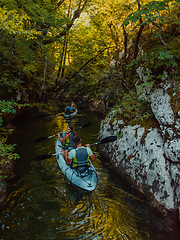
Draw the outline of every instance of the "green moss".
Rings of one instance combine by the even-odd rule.
[[[119,120],[124,119],[122,120],[126,123],[123,125],[129,125],[134,126],[134,125],[142,123],[142,125],[147,125],[147,121],[153,114],[150,107],[147,102],[148,101],[142,100],[138,100],[138,95],[134,92],[136,91],[131,91],[131,93],[124,94],[119,102],[113,109],[117,114],[116,115],[116,119]]]

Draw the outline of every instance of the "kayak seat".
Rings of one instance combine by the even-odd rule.
[[[87,165],[85,166],[78,166],[76,170],[80,172],[84,172],[84,171],[88,170],[88,166]]]
[[[89,170],[88,171],[89,167],[87,165],[85,166],[79,166],[74,169],[78,172],[77,173],[82,177],[85,177]]]

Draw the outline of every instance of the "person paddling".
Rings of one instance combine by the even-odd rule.
[[[76,109],[76,106],[74,102],[72,100],[71,103],[70,107],[73,108],[73,113]]]
[[[73,137],[75,134],[72,126],[70,124],[67,128],[65,137],[63,138],[62,139],[59,132],[58,135],[58,136],[63,146],[64,146],[63,149],[66,150],[70,149],[75,147],[73,141]]]
[[[76,135],[74,136],[73,137],[73,141],[76,147],[76,149],[73,149],[68,153],[67,149],[65,152],[65,159],[66,163],[71,165],[71,168],[76,169],[80,169],[83,171],[87,169],[90,164],[89,159],[93,161],[95,158],[95,157],[91,149],[89,144],[86,144],[86,148],[85,146],[82,146],[80,137]]]
[[[64,112],[68,115],[75,112],[76,108],[76,106],[74,102],[72,101],[70,105],[65,107],[65,111]]]

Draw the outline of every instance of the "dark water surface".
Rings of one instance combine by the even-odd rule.
[[[8,197],[0,214],[0,239],[9,240],[24,240],[28,239],[32,240],[37,239],[47,240],[70,239],[127,239],[135,239],[139,240],[152,239],[177,240],[177,235],[174,233],[167,233],[162,219],[153,213],[147,202],[137,197],[136,193],[124,183],[114,171],[105,162],[97,150],[96,146],[91,146],[96,158],[94,163],[98,176],[98,181],[97,188],[91,193],[87,193],[73,186],[64,176],[59,168],[55,156],[39,162],[35,162],[33,158],[38,155],[43,154],[55,154],[54,145],[56,137],[36,143],[33,141],[39,137],[53,135],[66,129],[69,122],[60,116],[55,117],[20,119],[15,122],[16,130],[11,140],[17,143],[16,151],[20,155],[20,159],[16,160],[17,179],[14,183],[10,183],[8,187]],[[88,122],[92,122],[92,126],[77,130],[76,133],[83,139],[83,144],[97,142],[97,136],[100,123],[100,119],[90,113],[83,112],[78,114],[70,123],[76,128],[81,126]]]

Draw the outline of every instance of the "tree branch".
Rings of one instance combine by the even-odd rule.
[[[135,60],[137,58],[138,52],[138,48],[140,39],[144,26],[142,20],[142,18],[141,15],[139,20],[140,22],[140,28],[137,35],[135,45],[133,60]],[[133,64],[131,71],[131,81],[133,81],[134,67],[134,66]],[[140,6],[141,7],[138,1],[138,10],[140,10]]]
[[[85,1],[82,7],[80,9],[81,1],[81,0],[80,1],[80,3],[78,9],[74,11],[74,13],[70,23],[68,25],[67,23],[66,29],[59,34],[55,37],[52,39],[47,39],[42,41],[43,43],[43,44],[47,45],[45,44],[49,44],[55,41],[55,39],[59,38],[67,34],[67,33],[73,25],[76,19],[79,18],[81,13],[84,9],[88,1],[89,0],[85,0]]]
[[[97,55],[91,58],[81,67],[79,69],[76,73],[75,72],[71,78],[75,77],[78,73],[80,71],[93,60],[95,59],[106,50],[109,48],[107,46],[106,48],[102,50],[98,53],[96,54]]]
[[[128,38],[127,33],[125,28],[123,25],[123,29],[124,41],[124,55],[123,59],[124,57],[123,71],[123,75],[126,80],[126,72],[127,62],[126,58],[127,54],[127,40],[128,40],[127,36]]]
[[[161,28],[162,30],[161,26],[160,26],[154,22],[154,21],[149,18],[148,14],[146,12],[145,14],[148,18],[149,19],[150,19],[151,23],[158,28],[159,28],[159,37],[164,46],[167,47],[167,46],[163,39],[162,40],[161,32]],[[140,4],[139,0],[137,0],[139,6],[144,10],[141,4]]]
[[[45,61],[44,74],[44,79],[41,89],[39,96],[39,100],[41,98],[42,92],[43,92],[46,80],[46,76],[47,62],[47,58],[45,54],[46,53],[44,53]],[[36,41],[36,42],[38,45],[42,50],[43,52],[45,51],[44,50],[40,44]]]
[[[61,4],[62,6],[62,3],[66,0],[60,0],[57,4],[58,8]]]

